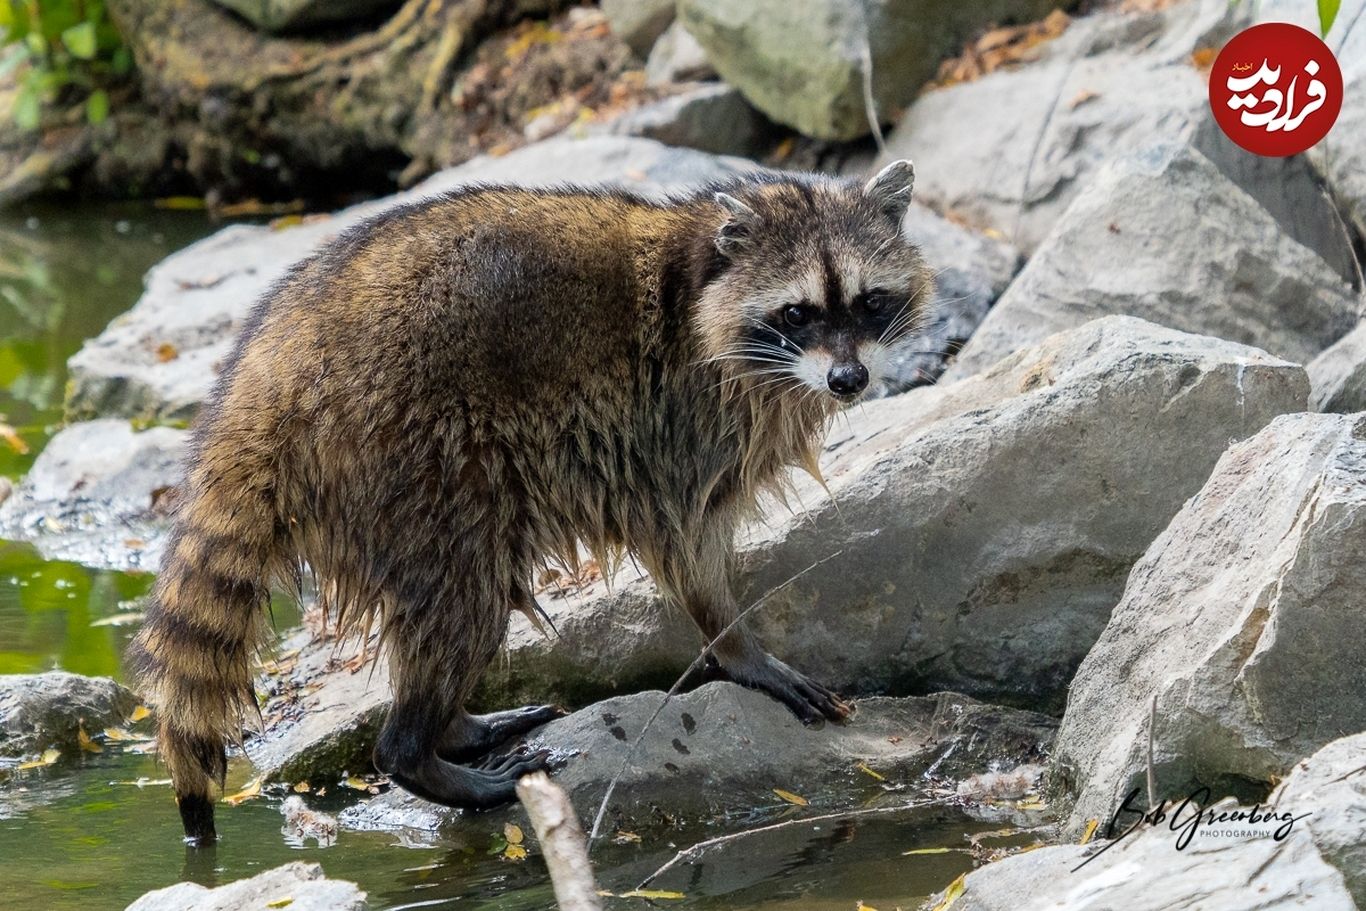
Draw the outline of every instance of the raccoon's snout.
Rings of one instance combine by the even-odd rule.
[[[843,397],[855,395],[861,392],[867,387],[869,380],[869,371],[862,363],[855,361],[836,364],[830,368],[826,378],[828,387],[833,394]]]

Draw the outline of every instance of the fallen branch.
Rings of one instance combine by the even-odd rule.
[[[521,778],[516,785],[517,794],[528,814],[541,847],[560,911],[603,911],[587,851],[587,844],[579,821],[569,800],[563,790],[554,784],[544,772],[536,772]]]
[[[685,860],[694,859],[711,848],[755,835],[800,825],[813,824],[828,821],[841,820],[863,816],[901,812],[920,808],[944,802],[940,797],[889,807],[858,809],[815,816],[797,818],[704,840],[678,852],[674,857],[635,886],[637,890],[642,890],[664,873]]]
[[[610,782],[595,816],[592,828],[588,837],[590,844],[599,837],[601,824],[615,788],[650,728],[668,703],[677,693],[686,679],[703,664],[716,645],[754,610],[765,602],[771,596],[794,582],[802,576],[842,553],[840,549],[819,560],[763,593],[760,597],[746,608],[713,639],[704,646],[698,656],[675,682],[648,720],[622,760],[620,767]]]

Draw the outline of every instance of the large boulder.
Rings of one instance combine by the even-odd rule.
[[[287,907],[292,911],[364,911],[368,906],[365,893],[353,883],[325,878],[322,867],[315,863],[294,862],[214,889],[190,882],[183,882],[147,893],[127,907],[126,911],[265,911]]]
[[[934,74],[941,59],[957,51],[972,32],[991,23],[1036,20],[1055,8],[1074,5],[1056,0],[991,0],[969,4],[930,0],[872,0],[866,3],[815,0],[805,3],[769,0],[736,3],[729,0],[678,0],[678,18],[703,47],[719,74],[772,119],[818,139],[849,140],[872,132],[864,100],[864,52],[871,55],[873,97],[884,118],[907,103]]]
[[[1111,317],[1053,337],[960,384],[919,389],[855,409],[840,421],[821,461],[829,490],[804,479],[789,501],[802,512],[754,526],[741,536],[741,604],[801,573],[750,617],[773,654],[849,693],[958,691],[1057,712],[1075,669],[1102,631],[1134,561],[1205,479],[1229,440],[1251,436],[1278,414],[1304,409],[1309,387],[1302,369],[1236,343],[1188,335],[1129,318]],[[680,610],[661,602],[651,582],[628,565],[608,585],[601,578],[556,581],[539,596],[559,634],[543,636],[519,615],[512,623],[505,654],[487,672],[476,699],[485,709],[552,700],[578,706],[603,696],[671,683],[695,655],[701,639]],[[297,657],[266,717],[280,716],[256,754],[265,768],[308,769],[314,755],[334,758],[352,728],[364,742],[389,698],[384,671],[312,670],[327,660],[310,649]],[[315,708],[333,716],[307,724]],[[349,756],[365,756],[352,735]]]
[[[1073,679],[1051,772],[1051,790],[1072,806],[1068,829],[1081,830],[1088,819],[1109,820],[1132,789],[1144,793],[1149,740],[1158,798],[1182,798],[1203,784],[1219,796],[1261,797],[1296,761],[1344,733],[1366,729],[1366,670],[1360,636],[1366,613],[1366,415],[1285,415],[1223,455],[1203,489],[1187,503],[1135,567],[1108,625]]]
[[[182,475],[181,462],[188,432],[165,426],[137,432],[127,420],[107,419],[70,424],[50,440],[12,496],[0,506],[0,536],[33,542],[47,558],[70,560],[92,566],[125,569],[157,567],[164,542],[165,520]]]
[[[1366,752],[1366,732],[1333,741],[1308,758],[1296,764],[1288,778],[1279,785],[1268,801],[1269,806],[1278,812],[1289,812],[1297,816],[1307,814],[1301,824],[1307,828],[1322,857],[1341,872],[1358,907],[1366,907],[1366,766],[1362,763]]]
[[[675,13],[675,0],[602,0],[601,8],[613,31],[642,59],[646,57],[657,40],[673,22]]]
[[[783,706],[764,694],[719,681],[668,701],[637,747],[635,742],[664,699],[662,692],[645,692],[604,701],[548,724],[528,738],[531,748],[551,748],[565,762],[554,778],[583,814],[589,814],[600,803],[610,782],[620,773],[608,811],[609,831],[649,823],[662,810],[675,820],[703,818],[778,802],[773,789],[795,792],[817,810],[839,809],[921,786],[926,770],[951,781],[985,771],[1031,763],[1045,755],[1055,723],[1043,715],[989,706],[949,693],[923,698],[869,698],[861,701],[849,724],[805,727]],[[460,814],[396,790],[344,812],[340,821],[353,828],[432,829]]]
[[[760,153],[762,143],[773,131],[772,124],[749,104],[735,88],[721,83],[703,83],[662,99],[630,110],[591,131],[624,136],[639,136],[673,146],[714,153],[752,156]]]
[[[1306,365],[1312,386],[1311,403],[1316,411],[1347,413],[1366,410],[1366,320],[1320,354]]]
[[[137,704],[136,696],[110,678],[91,678],[64,672],[50,672],[45,674],[0,675],[0,758],[12,758],[40,753],[47,749],[73,750],[77,747],[81,726],[91,733],[124,723]]]
[[[1171,327],[1255,345],[1286,359],[1305,363],[1355,326],[1359,304],[1353,291],[1318,254],[1284,234],[1271,214],[1193,148],[1175,144],[1150,147],[1133,156],[1114,160],[1073,201],[1049,235],[965,347],[947,378],[964,377],[1047,335],[1107,314],[1128,314]]]
[[[398,6],[400,0],[214,0],[219,4],[239,14],[258,28],[268,31],[277,31],[325,23],[335,23],[364,18]]]
[[[186,419],[192,416],[212,385],[216,372],[252,306],[291,266],[348,227],[389,208],[476,182],[545,186],[563,183],[613,183],[648,193],[660,194],[724,177],[754,167],[748,162],[670,148],[645,139],[596,137],[579,140],[554,138],[499,157],[482,157],[436,175],[413,190],[349,208],[329,217],[308,219],[287,229],[242,225],[230,227],[164,260],[148,274],[146,292],[132,310],[120,317],[70,359],[69,413],[76,417],[111,415],[139,418]]]

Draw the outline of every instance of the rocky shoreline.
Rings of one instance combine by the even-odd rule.
[[[773,701],[726,683],[708,683],[670,700],[636,749],[635,738],[701,646],[696,632],[634,568],[547,579],[541,600],[559,632],[548,637],[519,616],[476,698],[484,708],[555,700],[577,710],[528,738],[560,754],[559,780],[586,817],[624,764],[607,818],[614,829],[643,825],[662,812],[697,820],[756,806],[801,781],[804,814],[933,797],[992,805],[981,776],[1020,770],[1037,805],[1002,804],[1050,827],[1052,845],[982,866],[937,899],[968,910],[1084,905],[1163,909],[1202,889],[1208,908],[1237,908],[1249,888],[1269,907],[1303,894],[1325,909],[1366,902],[1365,667],[1359,642],[1366,615],[1366,350],[1359,266],[1366,188],[1351,163],[1366,140],[1366,122],[1347,109],[1326,150],[1292,161],[1250,162],[1200,125],[1207,103],[1195,55],[1246,23],[1251,13],[1218,0],[1195,0],[1081,16],[1026,65],[911,97],[886,152],[914,156],[925,205],[912,206],[905,227],[940,273],[937,322],[882,397],[847,413],[820,458],[825,484],[799,480],[792,503],[744,532],[741,549],[742,602],[799,573],[752,617],[775,654],[860,699],[852,723],[806,731]],[[762,166],[757,162],[608,133],[555,136],[441,171],[406,193],[288,225],[228,228],[158,264],[139,303],[72,358],[67,425],[0,509],[0,536],[30,541],[47,555],[112,568],[156,567],[190,420],[257,295],[288,268],[349,225],[388,207],[475,181],[616,183],[650,195],[674,192]],[[267,728],[246,740],[246,757],[275,790],[362,769],[389,697],[385,668],[352,660],[360,644],[333,642],[313,624],[283,638],[257,681]],[[62,694],[85,715],[126,716],[135,698],[112,682],[0,677],[0,755],[15,763],[75,737]],[[1221,812],[1260,803],[1302,818],[1283,839],[1250,829],[1178,852],[1171,829],[1155,824],[1114,842],[1109,824],[1129,797],[1176,804],[1205,786]],[[717,4],[687,0],[678,17],[717,72],[767,117],[790,124],[804,117],[724,56],[734,43],[763,48],[752,20],[725,22]],[[455,815],[390,789],[343,813],[343,828],[430,832],[454,824]],[[620,27],[638,54],[687,42],[662,14]],[[1366,92],[1366,32],[1355,32],[1342,56],[1352,85]],[[148,911],[211,901],[180,885],[133,906]],[[343,882],[325,907],[362,907],[363,896]],[[290,883],[329,883],[303,867],[268,873]],[[840,134],[848,119],[809,127]],[[1051,121],[1038,106],[1062,96]],[[1031,154],[1038,123],[1050,125]]]

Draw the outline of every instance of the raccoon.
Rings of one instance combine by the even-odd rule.
[[[173,528],[132,659],[158,708],[160,753],[169,768],[187,839],[198,844],[215,839],[211,795],[226,775],[225,741],[240,737],[244,712],[254,711],[252,668],[271,584],[297,588],[310,572],[343,634],[379,629],[395,696],[374,748],[374,766],[413,794],[450,807],[487,808],[512,800],[516,778],[549,764],[545,752],[492,755],[495,748],[561,714],[547,705],[474,716],[464,705],[503,641],[511,610],[534,611],[533,574],[550,559],[574,566],[582,547],[605,564],[627,550],[712,642],[719,674],[778,698],[804,722],[845,719],[852,707],[835,693],[768,654],[738,617],[731,585],[734,533],[765,491],[783,484],[788,466],[813,466],[832,415],[875,385],[893,347],[917,329],[931,293],[932,275],[899,228],[913,189],[913,166],[898,160],[862,186],[815,175],[755,175],[661,202],[616,190],[473,187],[394,209],[349,230],[282,278],[252,312],[195,427]]]

